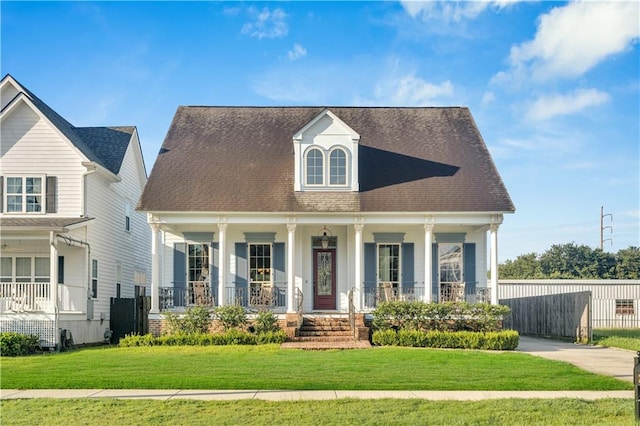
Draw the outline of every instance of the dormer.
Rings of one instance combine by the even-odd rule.
[[[294,191],[359,191],[358,172],[358,147],[360,135],[352,129],[328,109],[325,109],[293,136],[295,163],[295,174]]]

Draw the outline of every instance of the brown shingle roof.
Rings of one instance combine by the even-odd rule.
[[[294,172],[293,135],[324,110],[324,107],[179,107],[157,158],[138,206],[142,211],[305,212],[311,211],[332,212],[445,212],[486,211],[513,212],[515,208],[501,179],[471,115],[467,108],[408,108],[328,107],[331,111],[361,136],[359,151],[359,193],[322,192],[294,193]]]

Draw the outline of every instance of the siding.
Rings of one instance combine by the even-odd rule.
[[[146,215],[134,210],[138,198],[141,193],[143,184],[136,168],[138,164],[134,153],[135,143],[131,143],[127,151],[119,175],[122,180],[117,183],[108,184],[100,175],[95,173],[87,176],[87,215],[96,218],[94,223],[89,228],[89,240],[92,251],[92,258],[98,260],[99,266],[98,298],[94,303],[94,318],[98,319],[103,311],[108,319],[110,308],[110,298],[116,296],[116,263],[122,264],[122,278],[121,297],[132,297],[134,290],[134,271],[138,269],[145,271],[148,291],[150,295],[151,263],[151,230],[146,221]],[[131,231],[125,231],[125,203],[130,204]]]
[[[3,175],[17,175],[44,174],[58,177],[58,187],[57,196],[58,212],[50,215],[61,217],[79,216],[81,212],[81,185],[82,173],[86,170],[81,164],[81,157],[72,146],[35,113],[24,104],[19,106],[3,121],[0,132],[1,150],[0,168]]]
[[[588,291],[592,292],[592,328],[635,327],[640,327],[640,280],[499,280],[498,295],[499,300],[554,294],[573,293]],[[620,299],[630,299],[634,301],[635,315],[615,315],[615,301]]]

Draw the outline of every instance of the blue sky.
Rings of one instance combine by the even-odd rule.
[[[640,2],[527,2],[503,1],[479,2],[44,2],[1,2],[1,71],[12,75],[76,126],[137,125],[149,173],[177,105],[242,105],[469,106],[518,211],[506,217],[499,233],[501,262],[529,252],[543,252],[553,244],[574,242],[599,247],[601,206],[613,216],[613,233],[606,232],[605,251],[640,245]]]

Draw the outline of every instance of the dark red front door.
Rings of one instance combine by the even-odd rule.
[[[314,280],[313,284],[314,292],[314,309],[329,310],[336,310],[336,294],[335,271],[335,259],[336,249],[313,249]]]

